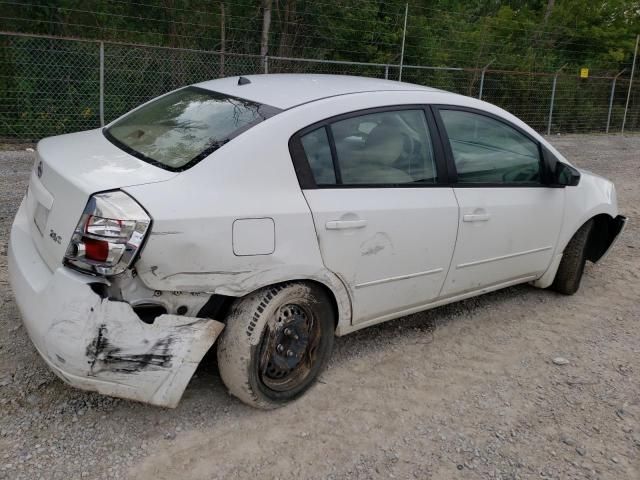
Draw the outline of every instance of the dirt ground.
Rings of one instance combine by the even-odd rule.
[[[524,285],[391,322],[338,339],[332,361],[317,386],[292,405],[273,412],[255,411],[227,395],[214,366],[200,367],[177,410],[167,410],[82,392],[68,387],[50,373],[28,339],[8,285],[6,266],[7,242],[10,224],[24,191],[34,155],[26,150],[0,153],[0,479],[136,478],[141,479],[288,478],[580,479],[640,479],[640,136],[554,136],[551,141],[578,165],[616,181],[621,211],[631,218],[629,228],[603,264],[588,265],[580,292],[570,298]],[[555,357],[567,358],[566,366],[552,363]]]

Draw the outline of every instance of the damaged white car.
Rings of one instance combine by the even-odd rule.
[[[586,259],[596,263],[609,249],[627,221],[619,215],[613,183],[574,167],[532,129],[502,109],[475,99],[410,84],[353,77],[313,75],[266,75],[214,80],[180,89],[147,103],[100,129],[41,140],[27,191],[11,230],[9,262],[11,284],[31,340],[50,368],[71,386],[174,408],[201,359],[216,341],[220,376],[231,393],[250,405],[266,408],[277,407],[307,391],[327,363],[335,337],[394,318],[524,282],[572,295],[578,288]]]

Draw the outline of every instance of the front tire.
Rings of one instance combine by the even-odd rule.
[[[551,289],[566,295],[572,295],[578,291],[583,274],[586,260],[588,244],[594,222],[590,219],[578,230],[569,242],[565,249]]]
[[[271,409],[279,407],[303,394],[313,383],[328,362],[334,342],[335,314],[330,297],[322,287],[313,283],[301,282],[279,284],[259,290],[241,299],[233,306],[218,344],[217,352],[219,372],[224,383],[232,394],[249,405],[264,409]]]

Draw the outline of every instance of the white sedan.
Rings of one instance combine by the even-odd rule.
[[[327,363],[336,337],[374,324],[524,282],[570,295],[578,289],[586,260],[596,262],[607,253],[627,220],[619,215],[614,185],[604,178],[576,168],[526,124],[498,107],[478,100],[417,85],[356,77],[313,75],[261,75],[213,80],[177,90],[144,104],[104,128],[41,140],[27,191],[11,230],[9,262],[11,284],[27,330],[42,358],[60,378],[76,387],[163,406],[175,407],[198,364],[216,340],[220,375],[230,392],[246,403],[266,409],[279,406],[307,391]]]

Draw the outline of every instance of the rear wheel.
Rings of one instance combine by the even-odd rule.
[[[551,289],[567,295],[573,295],[578,289],[583,275],[586,258],[589,239],[593,228],[593,220],[589,220],[577,231],[570,241],[565,249]]]
[[[335,316],[330,298],[323,288],[312,283],[286,283],[262,289],[240,300],[234,306],[227,320],[227,325],[218,344],[218,364],[221,378],[231,393],[247,404],[264,409],[276,408],[299,396],[309,388],[326,365],[331,353],[334,337]]]

